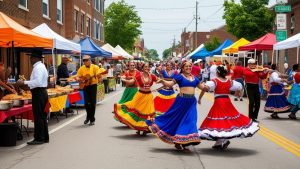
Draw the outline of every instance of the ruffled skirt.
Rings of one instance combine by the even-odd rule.
[[[238,112],[235,108],[231,102],[229,96],[224,98],[216,98],[214,103],[207,116],[203,122],[199,129],[199,134],[201,139],[212,140],[224,139],[228,139],[238,137],[243,138],[250,137],[256,133],[259,129],[258,123],[254,122],[249,118]]]
[[[265,112],[274,113],[285,113],[289,111],[291,107],[287,99],[283,90],[283,86],[281,85],[272,85],[270,89],[266,103],[264,109]]]
[[[173,89],[162,89],[158,91],[159,94],[155,97],[154,101],[154,105],[157,116],[158,115],[164,114],[171,106],[174,102],[176,97],[176,95]]]
[[[293,105],[296,106],[298,106],[300,109],[300,85],[298,84],[293,84],[292,88],[291,89],[290,94],[288,98],[288,102]]]
[[[154,118],[155,114],[155,113],[153,101],[153,96],[151,92],[149,93],[143,93],[139,91],[135,94],[135,95],[132,100],[123,104],[115,104],[114,107],[114,112],[115,116],[118,120],[131,128],[135,130],[144,131],[149,131],[148,127],[145,122],[146,119]]]
[[[197,118],[196,99],[194,95],[183,96],[177,95],[177,96],[174,102],[167,112],[162,115],[150,120],[145,121],[147,124],[152,133],[153,133],[159,138],[163,141],[170,144],[175,144],[196,145],[200,143],[200,139],[197,130]]]

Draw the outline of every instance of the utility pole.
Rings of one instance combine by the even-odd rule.
[[[196,21],[196,27],[195,34],[195,38],[194,51],[197,47],[197,34],[198,20],[198,1],[196,1],[196,19],[195,17]]]

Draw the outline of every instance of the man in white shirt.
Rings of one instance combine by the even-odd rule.
[[[213,65],[212,64],[209,70],[210,72],[210,80],[214,79],[218,76],[216,75],[217,73],[217,66],[215,61],[214,60]]]
[[[24,81],[20,80],[16,83],[19,85],[28,85],[31,91],[32,95],[32,107],[34,118],[34,140],[27,143],[27,144],[32,145],[37,145],[50,142],[49,141],[48,127],[47,120],[46,107],[48,107],[48,96],[47,92],[48,80],[48,73],[46,68],[44,64],[41,62],[43,57],[41,51],[33,51],[30,55],[30,61],[33,66],[33,69],[29,81]]]

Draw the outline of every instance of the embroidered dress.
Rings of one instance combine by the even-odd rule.
[[[154,100],[154,104],[155,110],[157,115],[160,115],[164,113],[170,108],[174,101],[176,97],[176,95],[173,88],[171,88],[165,87],[159,90],[158,89],[158,94],[155,98]],[[169,75],[166,70],[163,70],[162,73],[162,77],[165,79],[163,80],[172,81],[174,77],[177,73],[176,71],[171,71]]]
[[[244,138],[245,137],[249,137],[256,133],[259,129],[258,123],[254,122],[249,118],[238,112],[233,105],[228,95],[230,91],[238,90],[242,90],[242,85],[235,81],[231,81],[227,79],[226,81],[222,81],[217,78],[210,81],[206,82],[206,86],[210,87],[210,91],[215,91],[215,99],[214,103],[207,116],[201,125],[199,129],[199,134],[201,139],[211,140],[228,139],[236,137]]]
[[[138,89],[137,87],[138,85],[139,84],[135,83],[132,85],[126,85],[126,87],[121,98],[118,103],[118,104],[122,104],[126,102],[131,101],[136,93],[137,93]],[[137,70],[136,70],[132,72],[128,71],[124,74],[126,79],[129,80],[134,78],[140,74],[141,73]],[[114,114],[114,119],[118,121],[119,121],[115,116]],[[113,111],[112,113],[114,113]]]
[[[288,102],[293,105],[298,107],[299,109],[300,107],[300,84],[293,84],[292,88],[291,89],[290,94],[288,98]]]
[[[197,101],[194,95],[186,94],[178,94],[174,102],[170,108],[162,115],[154,118],[155,119],[147,120],[146,122],[150,129],[152,133],[153,133],[159,138],[163,141],[170,144],[195,145],[200,144],[200,139],[197,130],[197,111],[196,107]],[[178,83],[179,87],[191,87],[196,88],[200,81],[195,76],[193,81],[190,81],[181,74],[179,74],[174,77],[174,80]]]
[[[291,107],[285,95],[283,88],[284,87],[281,81],[281,77],[280,79],[279,76],[278,72],[273,72],[270,76],[269,83],[271,86],[266,103],[264,109],[264,111],[271,113],[285,113],[289,111]]]
[[[121,122],[125,124],[131,128],[135,130],[144,131],[149,131],[149,130],[145,122],[146,119],[149,119],[155,116],[155,111],[153,101],[153,96],[151,92],[152,91],[146,92],[139,90],[135,95],[131,101],[126,102],[122,104],[115,104],[114,107],[114,113],[116,118]],[[141,74],[136,76],[136,80],[140,88],[149,89],[157,79],[155,75],[151,74],[149,74],[149,80],[150,81],[146,82],[145,81]]]

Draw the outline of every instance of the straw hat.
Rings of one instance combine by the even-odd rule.
[[[256,63],[255,59],[249,59],[248,62],[248,64],[255,64]]]

